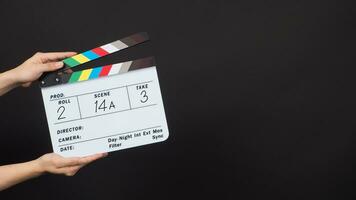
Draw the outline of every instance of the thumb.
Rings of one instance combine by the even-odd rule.
[[[42,72],[46,72],[53,71],[57,70],[63,67],[63,62],[48,62],[50,63],[41,64],[41,68],[40,66]]]

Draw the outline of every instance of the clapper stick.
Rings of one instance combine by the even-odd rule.
[[[146,58],[138,59],[136,60],[119,63],[110,65],[101,66],[74,72],[72,73],[67,74],[63,74],[61,77],[61,84],[78,82],[83,81],[95,79],[101,77],[109,76],[114,75],[120,74],[137,69],[144,68],[152,66],[155,66],[155,61],[154,57],[148,57]]]
[[[120,63],[111,65],[107,65],[100,68],[99,67],[92,69],[84,70],[79,74],[83,75],[78,77],[79,73],[74,73],[73,76],[67,74],[73,74],[72,68],[79,66],[83,64],[103,57],[114,53],[119,51],[145,42],[149,40],[149,35],[145,32],[140,32],[142,33],[137,33],[119,40],[103,45],[76,55],[63,60],[64,67],[54,72],[46,73],[41,76],[40,81],[40,87],[46,87],[69,82],[80,81],[91,77],[86,75],[93,74],[92,77],[96,76],[104,75],[108,75],[109,72],[112,71],[112,73],[117,72],[112,70],[120,68],[119,73],[129,67],[131,63]],[[121,71],[121,69],[120,65],[124,65]],[[72,79],[68,79],[68,77],[72,77]],[[114,65],[115,67],[111,69]]]

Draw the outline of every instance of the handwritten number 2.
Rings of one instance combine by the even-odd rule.
[[[60,113],[58,117],[58,120],[65,119],[65,116],[64,118],[63,114],[65,110],[65,107],[64,106],[60,106],[57,111],[57,113]]]

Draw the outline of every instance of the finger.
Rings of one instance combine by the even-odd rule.
[[[99,159],[107,156],[109,154],[107,153],[99,153],[101,154],[96,154],[84,157],[81,158],[81,162],[87,164]]]
[[[71,167],[69,171],[69,173],[67,173],[67,176],[72,176],[76,174],[80,169],[81,168],[84,166],[74,166],[76,167]]]
[[[40,56],[42,60],[47,61],[55,61],[62,60],[69,57],[73,56],[77,54],[76,52],[50,52],[48,53],[41,53]]]
[[[57,70],[63,67],[64,63],[63,65],[63,62],[49,62],[51,63],[40,64],[39,70],[40,68],[41,72],[48,72]]]
[[[70,167],[67,167],[58,169],[58,173],[63,174],[65,174],[67,176],[72,176],[76,174],[82,166],[74,166]]]
[[[92,162],[103,157],[104,156],[100,154],[96,154],[94,155],[88,156],[81,158],[82,163],[86,163],[87,164]]]
[[[69,68],[70,69],[66,69],[64,72],[67,74],[69,74],[73,73],[73,70]]]
[[[83,157],[75,157],[67,158],[61,157],[59,158],[58,167],[62,168],[76,166],[83,166],[98,159],[106,156],[107,154],[108,153],[103,153],[101,154],[97,154],[89,156]]]
[[[58,166],[56,167],[63,168],[69,167],[82,165],[84,164],[81,160],[81,158],[75,157],[67,158],[61,157],[63,158],[60,158],[58,162]]]

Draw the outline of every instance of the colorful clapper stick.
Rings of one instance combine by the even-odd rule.
[[[147,61],[150,65],[154,63],[153,59],[140,59],[135,61],[131,61],[109,65],[97,67],[80,71],[74,71],[73,68],[80,65],[113,53],[122,50],[126,48],[131,47],[149,40],[149,35],[145,32],[141,32],[124,38],[116,41],[84,52],[65,59],[63,60],[65,67],[55,72],[45,74],[40,78],[41,82],[41,87],[46,87],[54,85],[84,81],[107,76],[114,74],[118,74],[126,72],[134,68],[138,68],[138,64],[145,66]]]
[[[111,65],[109,65],[87,69],[80,71],[78,71],[71,73],[68,82],[69,83],[79,82],[98,78],[103,77],[119,74],[125,73],[129,71],[137,69],[155,65],[155,61],[153,57],[149,57],[145,58],[135,60],[119,63]]]
[[[130,36],[102,46],[87,51],[68,58],[64,60],[63,61],[66,66],[66,68],[71,68],[90,61],[94,60],[121,50],[130,47],[148,40],[148,36],[147,33],[142,32],[144,33],[138,33]],[[78,80],[87,78],[84,74],[81,79],[79,76]],[[85,72],[88,73],[90,72]]]

